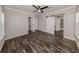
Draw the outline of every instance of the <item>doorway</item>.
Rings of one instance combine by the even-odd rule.
[[[62,38],[64,37],[64,16],[62,15],[58,15],[60,16],[55,16],[55,36]]]
[[[32,17],[28,17],[28,31],[29,33],[33,31],[33,18]]]

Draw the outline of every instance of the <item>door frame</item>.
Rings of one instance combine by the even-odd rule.
[[[64,24],[65,20],[64,22],[65,19],[64,18],[65,14],[57,14],[59,15],[55,15],[55,20],[57,16],[63,17],[63,37],[64,39],[64,35],[65,31],[64,33],[65,29],[64,31],[65,23]],[[55,28],[54,33],[56,30],[56,19],[55,21],[55,25],[54,26]]]
[[[35,32],[35,29],[34,29],[34,20],[32,16],[28,17],[28,31],[29,31],[29,29],[30,29],[30,31]],[[29,27],[29,26],[31,26]],[[30,28],[31,27],[31,28]]]

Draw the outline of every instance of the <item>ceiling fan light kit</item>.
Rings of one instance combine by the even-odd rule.
[[[41,10],[36,11],[39,12],[41,12]]]

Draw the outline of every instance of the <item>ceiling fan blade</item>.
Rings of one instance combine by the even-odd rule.
[[[40,9],[40,6],[37,7]]]
[[[41,10],[49,7],[47,6],[44,7],[39,9]]]
[[[31,6],[35,7],[33,8],[40,9],[34,5]]]

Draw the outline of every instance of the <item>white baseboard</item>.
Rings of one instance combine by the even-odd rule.
[[[70,40],[76,41],[76,39],[74,38],[69,37],[65,36],[63,37],[66,38]]]
[[[13,36],[10,37],[4,36],[5,41],[6,40],[14,38],[25,35],[29,34],[27,33],[29,32],[22,34],[21,35]]]

